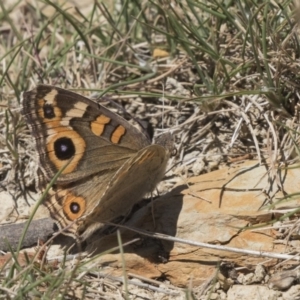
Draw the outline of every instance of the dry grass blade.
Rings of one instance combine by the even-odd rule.
[[[96,1],[22,0],[16,1],[0,1],[0,197],[3,212],[0,216],[1,223],[10,223],[29,216],[29,208],[38,199],[36,191],[37,170],[36,151],[24,121],[19,114],[21,92],[29,89],[38,83],[57,85],[90,96],[126,118],[147,119],[156,129],[156,134],[171,130],[175,139],[177,155],[171,158],[166,180],[157,187],[161,194],[171,190],[177,183],[190,177],[220,169],[230,162],[251,157],[268,166],[265,173],[269,181],[260,192],[266,194],[265,206],[277,214],[277,203],[285,204],[299,197],[299,193],[285,194],[281,171],[291,163],[299,163],[299,104],[300,100],[299,85],[299,4],[293,1],[224,1],[220,0],[148,1]],[[121,288],[122,277],[105,277],[92,258],[82,257],[72,265],[66,252],[57,264],[50,260],[44,265],[37,265],[28,258],[25,268],[21,269],[16,254],[14,263],[0,273],[0,297],[19,299],[39,298],[58,299],[131,298],[132,284],[139,285],[142,291],[151,290],[145,297],[158,296],[162,299],[194,299],[202,297],[219,297],[212,281],[203,295],[190,288],[186,293],[171,286],[167,288],[157,287],[156,282],[137,283],[130,279]],[[285,214],[269,224],[279,236],[294,238],[299,230],[298,210],[286,210]],[[298,260],[297,255],[275,255],[265,252],[266,257]],[[246,255],[263,255],[248,249],[241,249]],[[284,194],[280,199],[274,199],[277,189]],[[169,237],[174,242],[191,242]],[[188,183],[191,190],[190,195],[195,195],[192,184]],[[109,249],[122,252],[121,240],[118,249]],[[128,276],[124,260],[124,278]],[[269,187],[276,182],[276,191]],[[222,297],[228,293],[223,287]],[[200,247],[212,246],[196,243]],[[152,237],[163,238],[153,233]],[[8,209],[7,203],[13,203]]]

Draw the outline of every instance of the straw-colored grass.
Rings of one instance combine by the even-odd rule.
[[[38,83],[57,85],[97,99],[104,96],[102,103],[128,118],[128,113],[136,117],[149,120],[157,132],[172,130],[176,140],[177,154],[171,161],[173,167],[169,172],[163,191],[170,190],[182,177],[196,175],[216,169],[221,165],[246,154],[259,159],[271,161],[272,168],[281,163],[287,164],[298,161],[299,101],[300,48],[298,24],[299,15],[296,5],[292,0],[282,1],[224,1],[220,0],[204,1],[200,0],[170,1],[157,0],[147,1],[82,1],[78,1],[79,11],[64,1],[45,0],[29,1],[7,1],[0,1],[0,173],[0,188],[7,189],[17,198],[24,192],[35,188],[35,150],[24,120],[20,115],[20,92],[30,89]],[[25,263],[26,267],[22,267],[17,261],[0,274],[0,299],[133,299],[132,283],[128,281],[121,285],[116,279],[102,278],[97,266],[86,268],[86,260],[78,260],[72,264],[65,262]],[[192,289],[184,293],[174,288],[179,298],[194,299]],[[165,298],[176,299],[175,295],[166,291]],[[112,104],[111,99],[120,105],[118,109]],[[141,288],[151,290],[150,286]]]

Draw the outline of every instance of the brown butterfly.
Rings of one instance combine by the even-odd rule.
[[[106,108],[87,98],[67,90],[48,85],[39,85],[35,89],[23,93],[22,111],[35,139],[40,165],[44,179],[43,190],[59,170],[65,167],[55,183],[51,188],[44,202],[52,217],[60,228],[66,228],[64,233],[80,239],[85,239],[105,222],[110,221],[128,212],[136,202],[142,199],[145,194],[152,191],[164,175],[169,157],[174,148],[172,138],[169,133],[160,137],[156,144],[152,144],[147,135],[140,131],[124,119]]]

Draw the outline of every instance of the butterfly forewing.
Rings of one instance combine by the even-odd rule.
[[[150,144],[146,136],[125,120],[97,103],[77,94],[51,86],[41,85],[35,89],[23,94],[23,107],[22,111],[30,127],[35,140],[39,155],[40,164],[46,177],[50,180],[63,167],[68,164],[57,182],[60,183],[68,183],[96,173],[103,170],[118,168],[137,151]]]

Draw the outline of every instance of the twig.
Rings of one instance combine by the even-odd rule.
[[[265,257],[279,259],[286,259],[300,261],[300,255],[292,255],[262,251],[250,250],[224,246],[192,241],[171,236],[159,233],[154,233],[139,229],[134,228],[119,224],[107,223],[108,224],[116,226],[136,232],[140,234],[154,238],[161,239],[169,241],[181,243],[199,247],[212,249],[217,250],[226,251],[254,256],[261,257]]]

